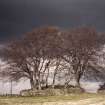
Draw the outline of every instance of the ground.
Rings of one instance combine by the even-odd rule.
[[[62,96],[57,96],[41,97],[0,97],[0,105],[105,105],[105,94],[91,94],[84,93],[80,94],[73,94]]]

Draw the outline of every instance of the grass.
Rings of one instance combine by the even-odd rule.
[[[98,102],[102,101],[100,102],[104,101],[105,97],[105,94],[88,94],[86,93],[78,94],[74,93],[76,94],[72,94],[65,96],[53,96],[43,97],[45,96],[41,97],[37,96],[39,97],[0,97],[0,105],[42,105],[44,104],[42,103],[47,103],[43,105],[46,105],[47,105],[48,102],[64,102],[62,103],[71,102],[77,102],[81,100],[90,99],[94,99],[92,98],[97,99],[93,101]],[[103,104],[101,105],[105,105],[105,103]],[[57,105],[59,104],[55,104],[53,105]],[[64,105],[66,104],[61,104]],[[85,104],[88,105],[90,104]],[[48,104],[48,105],[49,105],[51,104]],[[71,103],[70,105],[72,105]],[[83,105],[85,105],[84,103]]]

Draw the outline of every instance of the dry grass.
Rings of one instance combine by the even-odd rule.
[[[40,97],[0,97],[0,105],[105,105],[105,94],[91,94],[84,93],[80,94],[72,94],[65,96],[56,96]]]

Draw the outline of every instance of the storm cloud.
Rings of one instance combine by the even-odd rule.
[[[105,29],[105,1],[103,0],[0,0],[0,41],[3,41],[11,37],[17,36],[18,37],[22,34],[28,31],[30,31],[35,27],[46,25],[50,25],[59,26],[64,28],[77,27],[83,25],[96,27],[96,29],[100,31],[104,31]]]

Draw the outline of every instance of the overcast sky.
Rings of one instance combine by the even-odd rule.
[[[3,41],[15,36],[21,36],[21,34],[31,30],[35,27],[46,25],[50,25],[59,26],[64,28],[69,27],[77,27],[83,25],[91,26],[95,26],[99,31],[104,31],[105,29],[105,0],[0,0],[0,41]]]

